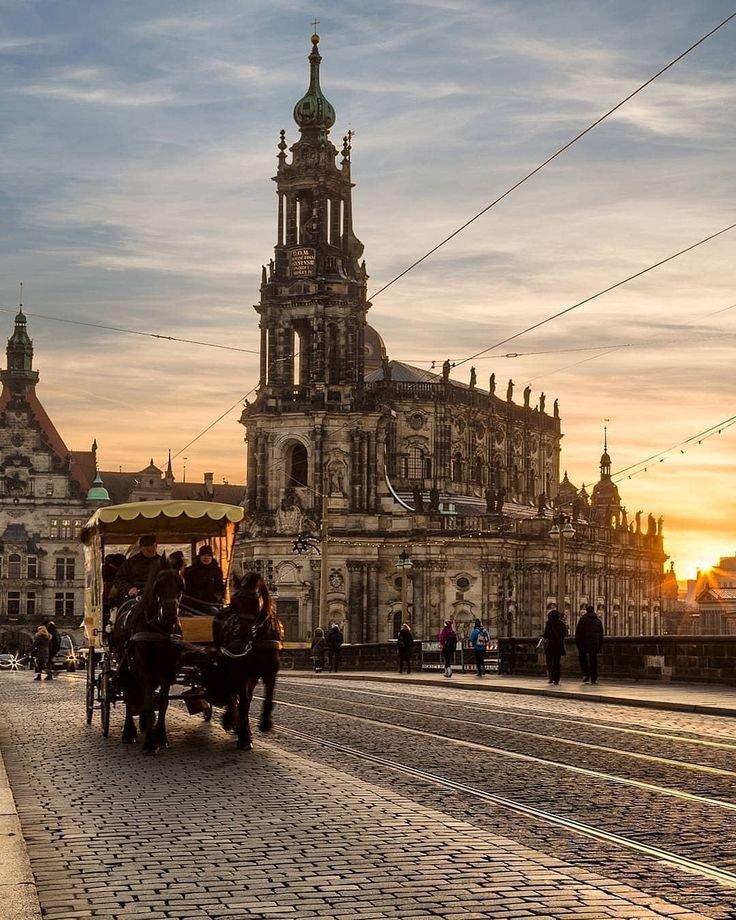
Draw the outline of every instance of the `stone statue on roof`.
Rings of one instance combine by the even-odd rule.
[[[507,390],[507,401],[511,401],[513,397],[513,392],[514,384],[512,379],[509,379]]]
[[[442,377],[445,382],[449,381],[449,377],[451,368],[451,364],[449,358],[444,361],[442,368]]]
[[[531,386],[527,384],[527,386],[524,390],[524,406],[528,408],[530,405]]]
[[[471,367],[470,372],[470,376],[469,385],[470,389],[474,389],[476,385],[477,380],[476,371],[475,367]]]
[[[496,385],[495,377],[495,373],[491,373],[489,380],[489,387],[490,395],[493,396],[495,395]]]

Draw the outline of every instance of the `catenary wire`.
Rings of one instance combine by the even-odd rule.
[[[237,352],[258,355],[259,351],[221,344],[189,339],[181,337],[131,329],[87,321],[76,320],[40,313],[24,311],[24,315],[61,323],[102,329],[125,334],[149,337],[157,339]],[[19,307],[11,308],[7,306],[1,306],[0,312],[11,314],[17,314]]]
[[[456,362],[456,367],[475,359],[497,348],[553,321],[610,292],[699,247],[734,229],[736,223],[733,223],[688,246],[605,288],[564,309],[557,312],[487,347],[461,360]]]
[[[701,37],[619,102],[552,154],[536,167],[431,249],[371,295],[369,299],[374,299],[426,260],[483,215],[538,173],[559,156],[571,147],[652,83],[707,39],[736,17],[735,11]]]

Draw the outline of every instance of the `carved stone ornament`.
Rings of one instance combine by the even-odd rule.
[[[415,430],[419,430],[424,427],[426,421],[424,416],[419,412],[414,412],[410,414],[407,420],[410,427]]]
[[[334,591],[342,591],[344,587],[344,577],[339,570],[332,570],[329,575],[328,580],[330,589]]]

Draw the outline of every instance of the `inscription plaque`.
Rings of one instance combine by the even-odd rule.
[[[289,273],[291,277],[308,276],[315,274],[316,261],[315,250],[310,247],[300,247],[289,250],[288,254],[289,264]]]

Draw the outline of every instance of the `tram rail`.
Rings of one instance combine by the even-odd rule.
[[[632,851],[685,872],[713,881],[730,888],[736,888],[736,874],[709,864],[668,851],[537,807],[518,802],[488,791],[378,755],[356,749],[340,743],[279,725],[278,733],[291,736],[303,742],[324,747],[350,757],[372,763],[392,771],[466,795],[565,829],[569,831]]]
[[[558,735],[554,736],[525,729],[521,729],[488,722],[480,722],[476,719],[469,719],[438,713],[429,713],[422,710],[409,709],[395,705],[395,697],[393,697],[391,706],[380,706],[374,702],[352,701],[351,705],[365,706],[377,709],[388,709],[392,712],[423,717],[430,717],[453,723],[493,729],[494,731],[549,740],[559,744],[606,753],[707,774],[728,777],[736,779],[736,771],[688,761],[624,749],[562,737]],[[735,744],[731,748],[736,749]]]
[[[700,805],[736,812],[736,803],[700,795],[682,790],[617,775],[520,752],[508,750],[479,742],[456,738],[438,733],[392,723],[368,717],[286,701],[280,698],[279,705],[325,715],[338,716],[403,733],[430,738],[433,740],[479,751],[484,751],[510,759],[565,771],[604,781],[628,786],[645,791],[678,799]]]

